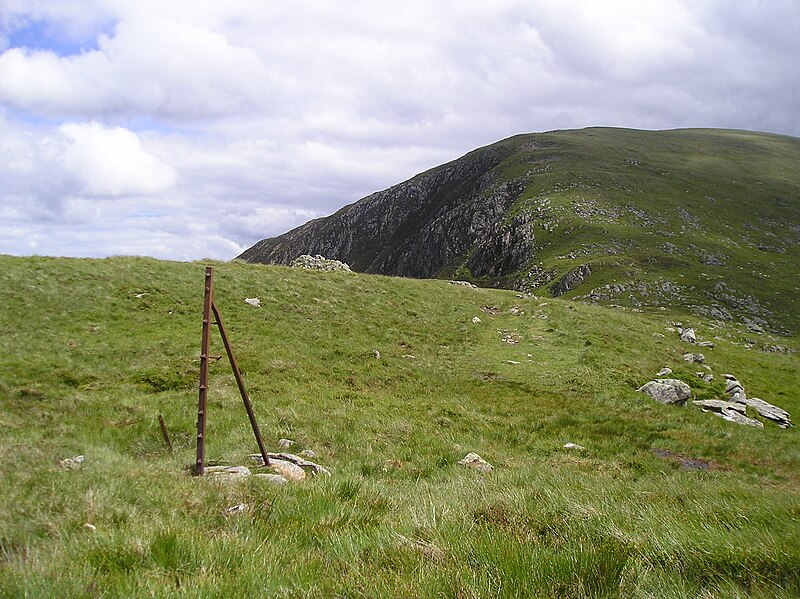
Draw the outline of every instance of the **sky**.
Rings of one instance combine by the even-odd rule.
[[[800,3],[796,0],[343,0],[0,0],[0,254],[90,257],[141,255],[173,260],[230,259],[260,239],[271,237],[480,147],[515,134],[597,126],[666,129],[688,127],[736,128],[800,136]]]

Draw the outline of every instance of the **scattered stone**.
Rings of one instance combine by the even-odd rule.
[[[478,324],[482,322],[480,318],[476,316],[474,316],[473,318],[472,316],[471,322],[474,324]]]
[[[478,289],[478,287],[470,282],[464,281],[450,280],[449,283],[455,285],[467,287],[473,289]]]
[[[288,480],[301,481],[305,479],[306,475],[303,468],[294,463],[288,461],[277,459],[270,459],[269,466],[274,471]]]
[[[708,341],[703,341],[695,343],[697,346],[712,349],[715,347],[715,343]]]
[[[719,415],[725,420],[739,424],[752,426],[758,428],[763,428],[764,426],[762,422],[746,417],[738,411],[733,409],[723,409]]]
[[[473,452],[470,452],[458,462],[458,464],[478,471],[482,473],[488,473],[493,470],[493,466],[484,460],[477,454]]]
[[[581,445],[570,442],[567,442],[563,447],[564,449],[573,450],[571,449],[577,450],[581,450],[585,449],[585,447]]]
[[[705,358],[704,354],[698,353],[693,354],[689,353],[683,354],[683,359],[688,362],[693,363],[703,364],[705,362]]]
[[[240,503],[233,506],[226,508],[223,513],[226,515],[235,515],[243,513],[248,509],[248,505],[244,503]]]
[[[524,311],[518,307],[516,306],[511,306],[513,307],[509,308],[509,313],[513,315],[523,315]]]
[[[484,312],[490,315],[496,315],[500,313],[500,311],[497,307],[493,306],[484,306],[480,309]]]
[[[287,449],[296,443],[292,440],[284,438],[281,438],[278,443],[279,448],[282,449]]]
[[[83,528],[91,532],[96,532],[97,528],[96,526],[90,523],[85,523],[83,526]]]
[[[205,475],[215,480],[222,482],[236,482],[252,475],[250,469],[244,466],[209,466],[205,468]]]
[[[662,377],[670,374],[673,372],[671,368],[667,367],[663,367],[656,375],[657,376]]]
[[[504,363],[512,365],[517,365],[521,363],[519,361],[511,360],[505,360]]]
[[[691,395],[691,388],[685,383],[676,379],[657,379],[647,383],[638,389],[637,391],[646,393],[660,403],[676,405],[684,405]]]
[[[307,460],[295,454],[267,452],[267,457],[270,461],[279,460],[290,462],[299,466],[305,469],[309,469],[313,475],[323,474],[327,476],[331,476],[331,472],[322,466]],[[263,465],[263,459],[261,454],[251,454],[250,459],[258,465]]]
[[[379,350],[378,349],[374,349],[373,352],[375,358],[379,360],[381,359],[381,354]]]
[[[58,463],[63,467],[69,469],[76,469],[80,468],[85,459],[84,455],[77,455],[79,456],[69,457],[62,460]]]
[[[292,262],[291,266],[294,268],[300,268],[308,270],[352,272],[349,265],[338,260],[330,260],[321,255],[317,254],[316,256],[306,255],[301,255]]]
[[[712,374],[700,371],[702,372],[695,372],[695,375],[699,378],[700,378],[706,382],[713,382],[714,378],[713,374]]]
[[[254,477],[262,479],[272,484],[278,485],[282,485],[288,483],[288,479],[278,474],[270,473],[258,473]]]
[[[696,337],[695,332],[693,328],[688,328],[681,330],[680,339],[685,342],[694,344],[696,341]]]
[[[761,416],[777,423],[782,428],[787,428],[793,426],[790,420],[790,414],[785,410],[779,407],[757,398],[745,398],[743,403],[756,410]]]
[[[733,410],[742,414],[746,414],[746,406],[738,403],[715,399],[711,399],[707,400],[696,400],[692,402],[693,404],[705,409],[705,410],[720,413],[724,410]]]
[[[317,457],[317,455],[314,451],[309,449],[304,449],[306,450],[301,451],[299,455],[304,458],[312,459]]]
[[[244,301],[247,304],[253,307],[259,307],[261,306],[260,299],[258,298],[245,298]]]

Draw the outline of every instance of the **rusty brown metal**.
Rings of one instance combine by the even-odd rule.
[[[158,416],[161,432],[167,446],[172,453],[173,448],[165,423],[163,417],[160,413]]]
[[[197,427],[197,442],[196,461],[194,469],[194,475],[204,475],[205,453],[205,437],[208,382],[208,363],[211,308],[213,304],[213,267],[206,267],[203,311],[202,334],[200,360],[200,374]]]
[[[242,376],[231,348],[221,315],[215,304],[212,301],[211,306],[224,346],[245,407],[252,428],[265,466],[268,466],[270,462],[260,432],[255,416]]]

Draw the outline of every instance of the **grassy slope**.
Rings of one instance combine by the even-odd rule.
[[[512,147],[512,155],[492,170],[497,181],[517,180],[525,182],[526,190],[512,213],[533,208],[534,214],[544,198],[550,202],[546,220],[557,225],[551,230],[536,228],[536,249],[531,262],[561,274],[581,264],[592,264],[594,277],[567,297],[586,294],[593,288],[610,283],[637,283],[668,280],[684,287],[679,297],[664,298],[628,291],[606,302],[624,305],[681,305],[694,312],[697,305],[720,303],[737,316],[755,316],[724,301],[713,286],[723,280],[737,297],[751,296],[760,304],[761,314],[777,330],[800,331],[800,316],[794,306],[800,278],[800,176],[796,167],[800,160],[800,140],[790,137],[742,131],[694,129],[650,132],[624,129],[592,128],[512,137],[490,147]],[[721,259],[722,265],[703,264],[701,249]],[[590,206],[600,212],[583,216],[576,214],[576,206]],[[673,243],[679,249],[670,255],[662,249],[665,242]],[[645,220],[628,210],[629,205],[645,212]]]
[[[633,390],[668,365],[702,397],[721,396],[721,383],[703,384],[680,358],[687,347],[665,330],[670,314],[638,314],[556,300],[520,299],[512,291],[459,289],[444,282],[311,272],[234,263],[216,265],[217,298],[270,448],[283,436],[317,452],[333,478],[277,488],[253,480],[227,486],[192,478],[182,468],[193,461],[203,265],[136,259],[80,260],[0,257],[0,461],[0,596],[489,596],[790,597],[800,594],[800,455],[796,429],[741,427],[695,409],[658,405]],[[746,350],[731,327],[717,330],[717,348],[706,353],[715,373],[734,372],[751,393],[799,414],[798,357]],[[256,448],[225,360],[212,364],[208,458],[241,465]],[[712,461],[719,467],[708,471],[683,469],[652,454],[653,446]],[[482,476],[454,464],[470,450],[496,465],[495,473]],[[164,449],[155,416],[163,414],[177,446],[173,456]],[[66,472],[57,461],[79,453],[87,457],[82,470]],[[240,516],[224,516],[224,509],[243,501],[250,509]],[[501,331],[514,331],[521,343],[504,344]],[[587,446],[581,453],[560,449],[568,441]],[[693,320],[701,335],[714,336],[704,321]],[[262,308],[246,306],[244,297],[261,297]],[[502,313],[491,317],[479,308],[496,305]],[[223,352],[216,337],[211,352]]]

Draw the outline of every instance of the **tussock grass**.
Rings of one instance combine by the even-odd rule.
[[[721,372],[733,372],[751,393],[799,414],[797,357],[746,350],[732,327],[707,358],[719,380],[703,384],[681,357],[687,347],[664,329],[673,314],[638,314],[550,299],[520,298],[510,291],[460,289],[442,282],[324,273],[231,263],[215,265],[216,295],[270,449],[284,436],[297,441],[293,450],[313,449],[334,476],[276,488],[254,479],[228,485],[192,478],[184,467],[193,462],[203,265],[125,258],[86,260],[0,257],[0,348],[0,596],[341,597],[790,597],[800,595],[800,456],[795,429],[741,427],[692,408],[662,407],[634,390],[667,365],[702,398],[722,395]],[[243,465],[256,449],[229,365],[212,361],[207,453],[210,460]],[[710,470],[687,470],[654,454],[653,447],[712,462]],[[476,451],[496,467],[485,476],[455,465],[468,451]],[[162,413],[173,437],[174,454],[166,450],[155,419]],[[80,470],[63,470],[58,460],[80,453],[87,457]],[[261,297],[262,308],[246,306],[244,297]],[[581,452],[561,449],[567,441],[587,447]],[[224,511],[241,502],[248,506],[240,515]],[[706,323],[693,319],[701,334],[713,336]],[[494,317],[481,310],[486,305],[500,310]],[[211,352],[224,352],[214,337]],[[518,344],[502,341],[511,332]]]

